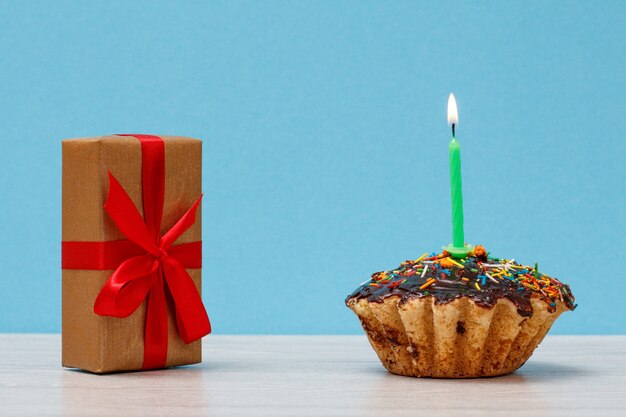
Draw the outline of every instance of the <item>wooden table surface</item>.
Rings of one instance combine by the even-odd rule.
[[[526,365],[513,374],[503,377],[467,380],[443,380],[400,377],[388,373],[382,368],[364,336],[210,336],[204,339],[204,364],[159,371],[106,375],[99,376],[60,368],[60,335],[14,335],[0,335],[0,416],[194,416],[198,415],[217,416],[448,416],[626,416],[626,336],[548,336]]]

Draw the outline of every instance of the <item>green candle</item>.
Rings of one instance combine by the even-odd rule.
[[[458,113],[455,99],[453,94],[450,94],[448,102],[448,122],[452,127],[452,138],[449,145],[449,152],[450,174],[451,194],[453,237],[452,242],[449,246],[444,248],[455,257],[464,257],[472,250],[472,246],[465,244],[464,235],[464,224],[461,169],[461,153],[460,144],[455,135],[455,127],[458,122]]]

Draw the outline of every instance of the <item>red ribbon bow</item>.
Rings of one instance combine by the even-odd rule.
[[[145,300],[147,304],[145,332],[143,369],[163,368],[166,364],[168,340],[166,291],[170,292],[174,305],[178,331],[185,343],[190,343],[210,333],[211,326],[199,293],[186,268],[201,267],[201,242],[172,245],[195,221],[195,215],[202,197],[197,200],[169,231],[160,236],[160,231],[164,202],[165,163],[164,158],[164,143],[161,137],[147,135],[122,135],[136,137],[142,144],[142,185],[144,220],[124,189],[114,176],[109,172],[109,190],[104,209],[128,240],[101,242],[63,242],[63,269],[116,269],[99,293],[94,304],[94,310],[98,315],[124,318],[132,314]],[[88,256],[81,259],[81,253]]]

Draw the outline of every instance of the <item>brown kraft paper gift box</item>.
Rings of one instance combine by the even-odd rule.
[[[62,148],[62,241],[97,242],[126,239],[103,209],[109,187],[108,170],[112,173],[122,185],[142,215],[142,150],[140,142],[134,137],[112,135],[100,137],[63,140]],[[94,311],[94,302],[99,292],[114,270],[84,270],[62,269],[62,363],[64,367],[78,368],[96,373],[137,370],[143,368],[146,301],[130,317],[122,318],[98,316]],[[160,136],[164,140],[165,156],[165,195],[161,233],[170,229],[192,205],[201,194],[201,140],[183,137]],[[178,332],[170,299],[168,298],[168,338],[166,367],[197,363],[201,362],[201,339],[185,345]],[[201,241],[201,215],[198,209],[195,223],[176,240],[176,244]],[[187,269],[199,293],[201,289],[201,269]]]

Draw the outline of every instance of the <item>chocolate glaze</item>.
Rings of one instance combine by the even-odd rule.
[[[346,303],[353,299],[366,299],[372,302],[382,302],[386,297],[397,296],[401,297],[400,303],[404,303],[413,298],[434,297],[437,304],[444,304],[461,297],[467,297],[479,305],[488,308],[493,307],[500,298],[507,298],[515,304],[520,315],[526,317],[532,316],[533,310],[530,300],[532,296],[538,297],[546,301],[549,311],[554,311],[556,307],[555,299],[537,290],[526,288],[521,282],[521,277],[528,277],[533,268],[526,267],[518,269],[511,269],[511,278],[503,279],[497,279],[497,283],[487,279],[483,280],[479,264],[496,264],[500,261],[485,258],[481,259],[470,255],[466,260],[463,268],[457,266],[443,267],[437,263],[429,265],[428,270],[423,277],[414,271],[422,265],[413,263],[408,261],[395,270],[385,272],[384,279],[380,279],[381,273],[372,274],[372,279],[359,287],[346,299]],[[552,283],[564,293],[563,301],[570,310],[575,308],[573,296],[568,286],[553,278],[549,278]],[[424,289],[420,289],[426,282],[434,278],[436,282]],[[462,276],[469,281],[461,280]],[[480,289],[476,288],[475,283],[479,285]]]

